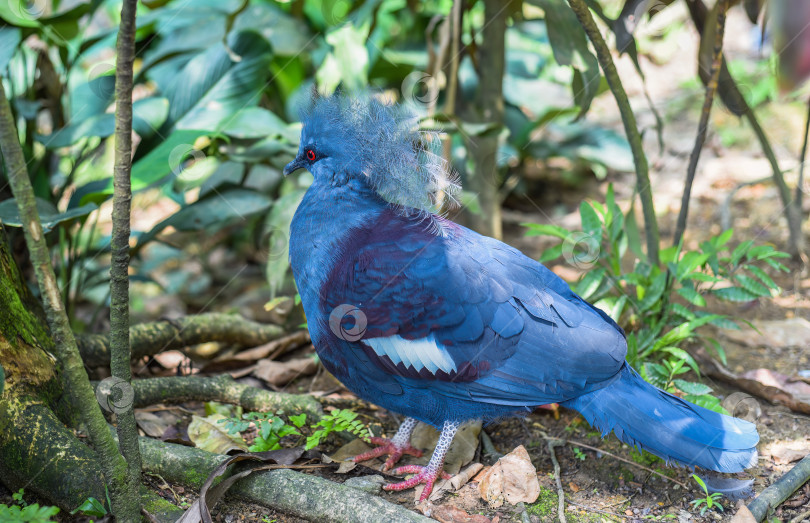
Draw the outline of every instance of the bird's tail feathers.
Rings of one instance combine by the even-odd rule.
[[[620,440],[637,448],[644,449],[670,462],[688,466],[696,466],[725,473],[736,472],[755,465],[757,461],[756,445],[759,439],[755,425],[749,422],[717,413],[693,404],[657,388],[644,381],[633,368],[625,363],[618,379],[604,388],[595,391],[561,404],[579,411],[588,421],[605,435],[613,431]]]

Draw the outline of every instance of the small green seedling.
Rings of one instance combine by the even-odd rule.
[[[576,459],[583,461],[585,460],[587,456],[586,455],[581,449],[577,447],[573,447],[573,452]]]
[[[692,478],[700,485],[706,497],[696,499],[690,502],[693,506],[696,509],[700,508],[700,515],[704,515],[707,511],[717,507],[720,511],[724,511],[724,507],[720,504],[719,499],[723,494],[716,492],[710,494],[705,483],[701,478],[694,474],[692,474]]]
[[[70,515],[81,514],[86,516],[101,517],[107,516],[108,511],[102,502],[93,497],[90,497],[77,508],[72,511]]]
[[[46,506],[40,507],[39,504],[27,504],[23,498],[25,490],[21,489],[12,495],[15,504],[11,505],[0,504],[0,521],[12,523],[51,523],[52,517],[59,513],[60,509],[58,507]]]

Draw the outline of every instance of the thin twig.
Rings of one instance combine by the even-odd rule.
[[[643,465],[621,457],[617,455],[590,445],[570,439],[564,441],[569,444],[583,447],[611,457],[618,460],[645,470],[679,485],[688,490],[690,488],[685,483],[669,477],[655,470]]]
[[[810,518],[810,509],[809,509],[798,516],[797,516],[789,521],[789,523],[799,523],[804,520]]]
[[[660,239],[649,177],[647,158],[644,152],[642,140],[632,108],[617,71],[609,49],[584,0],[567,0],[594,47],[600,65],[605,75],[607,82],[619,108],[624,126],[626,136],[630,145],[636,170],[636,182],[642,205],[645,223],[645,232],[649,261],[655,265],[659,264],[659,243]]]
[[[566,519],[564,511],[565,506],[564,493],[562,487],[560,465],[559,465],[554,448],[565,444],[565,441],[560,439],[550,438],[546,436],[547,445],[552,461],[554,469],[554,473],[558,495],[558,517],[561,523],[566,523]]]
[[[803,142],[799,160],[799,170],[798,181],[796,191],[796,205],[800,213],[803,208],[804,177],[805,163],[808,146],[808,137],[810,134],[810,99],[808,99],[807,106],[808,106],[808,110],[805,122]]]
[[[706,138],[709,120],[716,90],[717,90],[723,55],[722,49],[728,0],[719,0],[716,25],[715,39],[709,81],[706,87],[704,101],[698,126],[698,130],[690,157],[681,205],[673,238],[673,245],[679,244],[685,231],[692,188],[700,155]]]

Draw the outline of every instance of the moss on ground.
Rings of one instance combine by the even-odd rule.
[[[558,501],[558,497],[556,492],[541,485],[539,497],[534,503],[527,505],[527,512],[540,518],[542,522],[551,521],[558,521],[557,515]],[[573,511],[566,509],[565,513],[567,521],[574,523],[592,523],[607,521],[615,521],[612,517],[600,514],[588,513],[584,511]]]

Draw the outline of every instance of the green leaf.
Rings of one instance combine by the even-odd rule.
[[[707,394],[705,395],[696,395],[686,394],[684,399],[704,408],[726,415],[731,415],[728,411],[722,407],[719,399],[713,396]]]
[[[601,239],[602,233],[602,223],[598,215],[592,205],[585,201],[582,201],[580,207],[580,214],[583,231],[590,236],[598,240]]]
[[[348,91],[357,91],[368,86],[369,55],[366,45],[369,34],[369,25],[367,24],[357,27],[351,23],[347,23],[330,32],[325,39],[332,49],[316,73],[316,78],[322,91],[330,94],[342,83]]]
[[[728,243],[732,237],[734,230],[732,229],[728,229],[722,233],[718,236],[712,239],[712,245],[718,249]]]
[[[591,102],[599,90],[599,66],[596,58],[590,49],[587,37],[575,14],[563,0],[530,0],[531,3],[540,7],[544,10],[548,36],[555,59],[559,65],[569,65],[581,73],[582,77],[578,81],[581,94],[576,101],[581,110],[580,116],[587,112]]]
[[[295,427],[300,428],[306,423],[306,419],[307,415],[305,414],[300,414],[298,415],[290,415],[289,418]]]
[[[665,289],[667,278],[667,273],[662,272],[653,279],[651,284],[645,291],[644,296],[638,305],[639,311],[644,312],[651,308],[660,301]]]
[[[692,370],[697,374],[700,375],[699,367],[694,359],[689,353],[682,349],[675,347],[670,346],[659,349],[663,352],[666,352],[687,363]]]
[[[544,263],[558,258],[562,256],[563,244],[561,243],[543,251],[541,256],[538,261],[541,263]]]
[[[539,236],[553,236],[565,240],[572,232],[558,225],[548,224],[524,223],[520,225],[528,228],[525,234],[526,237]]]
[[[702,307],[706,307],[706,302],[704,297],[698,292],[694,289],[690,287],[681,287],[677,289],[677,293],[685,299],[690,303],[696,306]]]
[[[738,245],[733,251],[731,256],[730,263],[732,266],[736,266],[742,258],[753,245],[753,240],[746,240]]]
[[[242,139],[263,138],[270,136],[285,136],[287,133],[287,124],[273,113],[266,109],[258,107],[247,107],[226,120],[220,130],[220,132],[233,137]]]
[[[85,216],[98,208],[96,204],[90,203],[77,208],[69,209],[61,214],[52,203],[40,198],[36,198],[36,206],[42,225],[44,233],[50,232],[57,224]],[[10,198],[0,203],[0,222],[4,225],[16,227],[22,227],[22,223],[17,206],[16,199]]]
[[[708,343],[714,350],[720,359],[723,365],[727,365],[727,360],[725,351],[720,343],[716,339],[712,338],[705,338],[704,342]]]
[[[763,297],[771,297],[771,291],[766,287],[756,280],[743,274],[735,274],[735,278],[741,285],[744,289],[752,294]]]
[[[16,51],[21,40],[21,32],[19,28],[5,26],[0,28],[0,74],[5,75],[5,71],[9,63]]]
[[[575,292],[580,295],[584,299],[588,299],[595,293],[602,283],[606,273],[605,268],[597,268],[599,269],[592,270],[586,273],[576,286]]]
[[[133,192],[144,189],[161,180],[171,173],[180,171],[179,167],[193,149],[193,146],[197,139],[207,134],[205,131],[195,130],[178,130],[173,133],[157,147],[152,150],[133,164],[131,177]],[[112,188],[110,181],[107,194],[111,194]]]
[[[78,513],[86,516],[101,517],[107,515],[107,511],[102,502],[93,497],[89,497],[77,508],[70,512],[71,516]]]
[[[192,129],[210,131],[216,130],[236,112],[258,103],[268,77],[272,54],[268,42],[260,35],[252,31],[244,31],[228,36],[229,50],[221,42],[212,46],[190,60],[176,75],[175,81],[167,87],[165,94],[170,104],[169,116],[160,133],[167,136],[173,129]]]
[[[260,32],[268,39],[274,52],[283,57],[292,57],[302,53],[307,54],[306,48],[312,41],[312,36],[305,19],[298,19],[282,8],[280,4],[264,2],[249,4],[238,16],[231,31],[239,31],[250,29]],[[305,11],[309,8],[309,1],[304,7]],[[289,59],[284,58],[284,64],[289,63]]]
[[[758,298],[758,296],[741,287],[728,287],[724,288],[711,290],[711,292],[720,298],[728,301],[739,302],[747,302],[752,301]]]
[[[267,216],[264,223],[264,234],[268,247],[268,253],[265,271],[272,297],[280,290],[285,280],[289,267],[289,247],[288,242],[290,231],[290,225],[294,212],[303,197],[305,189],[297,188],[280,197],[274,204]]]
[[[689,394],[698,395],[708,394],[712,392],[712,388],[706,385],[701,383],[691,382],[680,379],[674,379],[673,382],[679,389],[685,393]]]
[[[687,320],[691,320],[696,318],[695,313],[690,310],[682,305],[678,303],[672,303],[671,306],[672,310],[678,315]]]
[[[780,290],[779,286],[760,268],[756,266],[752,265],[747,265],[746,268],[747,270],[759,278],[768,288],[776,291]]]
[[[105,138],[112,135],[115,129],[115,115],[111,113],[95,115],[79,122],[65,127],[47,136],[37,136],[38,140],[44,144],[47,148],[52,149],[69,146],[83,138],[92,137],[98,137]],[[146,98],[133,103],[133,130],[143,138],[152,136],[160,126],[167,118],[169,107],[168,101],[164,98]]]
[[[710,255],[706,253],[702,253],[695,251],[688,251],[683,256],[677,265],[676,278],[679,282],[684,279],[699,267],[706,263]]]
[[[704,283],[714,283],[722,281],[724,279],[701,272],[693,272],[685,276],[684,280],[692,280]]]
[[[645,261],[647,258],[642,247],[641,237],[635,215],[634,203],[625,215],[625,233],[628,240],[628,245],[630,249],[640,260]]]

